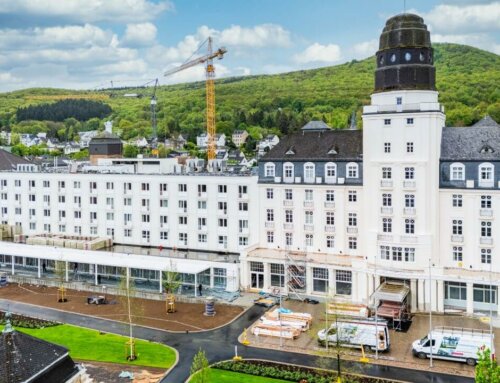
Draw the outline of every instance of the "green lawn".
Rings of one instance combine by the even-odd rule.
[[[288,381],[284,381],[284,380],[268,378],[250,375],[229,371],[218,369],[211,369],[210,376],[210,382],[213,383],[291,383]]]
[[[176,357],[174,350],[166,346],[142,340],[136,340],[136,352],[139,356],[135,361],[131,362],[126,361],[125,343],[128,338],[112,334],[106,334],[100,335],[99,331],[86,329],[64,324],[58,326],[36,329],[16,328],[17,331],[23,332],[41,339],[64,346],[70,350],[70,355],[73,359],[128,364],[142,366],[163,368],[167,369],[174,364]],[[1,331],[4,326],[0,326]]]

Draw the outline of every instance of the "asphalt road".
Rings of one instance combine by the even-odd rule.
[[[194,333],[172,333],[138,326],[134,326],[134,337],[154,341],[168,345],[176,349],[179,353],[179,361],[176,367],[163,379],[162,383],[182,383],[187,379],[193,356],[200,348],[206,351],[210,363],[230,359],[234,356],[234,347],[238,345],[238,353],[245,359],[260,359],[316,367],[324,364],[318,361],[319,357],[309,355],[242,346],[237,339],[243,328],[247,328],[261,316],[266,309],[254,305],[233,323],[216,330]],[[0,310],[9,310],[14,313],[81,326],[107,332],[124,335],[128,335],[128,327],[120,323],[103,319],[85,316],[7,300],[0,299]],[[343,360],[342,364],[350,371],[355,371],[361,374],[389,379],[394,379],[417,383],[473,383],[475,379],[426,371],[422,371],[372,364],[365,364]],[[329,359],[333,369],[335,363]]]

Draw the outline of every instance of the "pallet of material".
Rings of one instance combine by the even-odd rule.
[[[356,317],[360,317],[369,318],[370,312],[366,305],[350,303],[329,303],[326,312],[331,315],[349,316]]]
[[[260,318],[260,324],[270,326],[275,326],[280,327],[280,326],[293,328],[299,330],[303,332],[308,330],[309,329],[309,325],[307,321],[293,321],[281,319],[271,319],[265,316],[264,316]]]
[[[277,320],[281,317],[281,320],[300,322],[304,323],[309,328],[312,322],[312,315],[308,313],[293,312],[287,313],[279,313],[279,308],[265,314],[266,319]]]
[[[296,339],[300,335],[301,331],[297,329],[288,327],[280,326],[272,326],[261,324],[256,324],[252,329],[252,333],[257,336],[262,336],[281,337],[287,339]]]

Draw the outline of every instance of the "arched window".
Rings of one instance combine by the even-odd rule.
[[[267,177],[274,177],[275,175],[275,164],[269,162],[265,164],[264,169],[264,176]]]
[[[490,163],[483,163],[479,165],[479,186],[486,187],[490,187],[494,186],[494,165]]]
[[[464,164],[460,163],[452,163],[450,166],[450,180],[453,181],[461,181],[465,180],[465,168]]]
[[[309,183],[314,183],[315,179],[315,166],[313,163],[309,162],[304,164],[304,182]]]
[[[357,163],[351,162],[346,164],[346,177],[349,178],[358,178],[359,176],[359,168]]]
[[[292,163],[288,162],[283,164],[283,181],[286,182],[293,182],[294,178],[294,166]]]
[[[337,172],[337,167],[335,163],[329,162],[325,164],[325,182],[328,183],[334,183],[336,182]]]

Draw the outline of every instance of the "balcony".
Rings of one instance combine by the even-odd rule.
[[[327,209],[335,209],[335,202],[331,202],[327,201],[325,202],[324,203],[324,207]]]
[[[416,182],[412,180],[407,180],[403,181],[403,188],[410,190],[415,190],[416,188]]]
[[[483,217],[488,218],[492,218],[493,216],[493,211],[492,209],[484,208],[485,209],[480,209],[480,216]]]
[[[462,235],[451,235],[451,242],[458,243],[463,243],[464,241],[464,236]]]
[[[414,235],[402,235],[400,238],[400,242],[403,243],[407,243],[414,244],[418,242],[418,237]]]
[[[393,208],[391,207],[381,207],[381,214],[390,215],[394,214],[393,213]]]
[[[304,227],[304,231],[314,231],[314,225],[310,224],[305,224]]]
[[[480,244],[483,245],[493,245],[493,238],[491,237],[480,237]]]
[[[325,232],[330,233],[334,233],[335,231],[335,226],[333,225],[325,225]]]
[[[275,223],[271,221],[267,221],[266,223],[265,221],[265,228],[272,229],[274,229],[275,225]]]
[[[392,235],[384,234],[379,234],[378,233],[377,238],[378,241],[391,242],[393,241],[393,237]]]
[[[283,206],[288,207],[293,207],[293,200],[283,200]]]
[[[303,204],[304,207],[307,208],[313,208],[314,206],[314,202],[312,201],[304,201]]]
[[[393,186],[393,181],[389,179],[382,179],[380,183],[380,186],[383,188],[392,188]]]
[[[283,229],[286,230],[293,230],[293,223],[284,223],[283,225]]]
[[[358,232],[358,228],[353,226],[348,226],[346,229],[347,233],[350,234],[357,234]]]
[[[403,211],[404,215],[410,215],[412,216],[416,215],[416,209],[414,208],[404,208]]]

